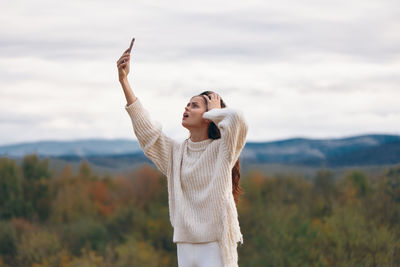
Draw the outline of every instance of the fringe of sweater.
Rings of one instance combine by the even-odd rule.
[[[240,230],[240,227],[235,219],[237,218],[237,214],[235,206],[232,206],[233,197],[224,194],[224,204],[222,208],[222,223],[221,230],[222,228],[221,236],[219,240],[219,245],[221,249],[223,255],[224,267],[238,267],[238,261],[237,242],[243,243],[243,237]],[[227,192],[231,194],[231,192]]]

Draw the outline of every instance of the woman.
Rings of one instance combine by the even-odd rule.
[[[127,79],[130,66],[130,52],[128,48],[117,62],[120,83],[123,89],[127,102],[125,108],[131,119],[134,132],[144,153],[167,178],[170,221],[174,229],[173,242],[177,244],[178,265],[182,267],[197,266],[227,267],[238,266],[237,242],[243,243],[243,237],[240,230],[236,205],[241,189],[239,185],[240,172],[239,155],[244,146],[248,129],[248,125],[240,111],[227,107],[218,94],[210,91],[206,91],[191,98],[184,111],[181,125],[189,130],[190,136],[182,142],[178,142],[165,135],[160,124],[153,122],[140,100],[132,91]]]

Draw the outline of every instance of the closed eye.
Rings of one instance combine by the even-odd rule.
[[[198,107],[197,102],[193,102],[192,104],[193,106]],[[189,106],[191,104],[189,103],[186,105]]]

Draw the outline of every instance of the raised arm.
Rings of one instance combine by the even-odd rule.
[[[119,80],[123,89],[127,102],[125,108],[129,115],[132,123],[134,132],[144,153],[157,167],[164,175],[168,175],[170,164],[172,161],[172,153],[174,142],[174,140],[165,135],[162,130],[162,126],[158,123],[153,122],[150,117],[149,114],[140,101],[140,99],[136,97],[131,88],[128,81],[127,76],[129,72],[130,53],[130,49],[127,49],[117,62],[119,76]]]
[[[225,151],[228,161],[230,161],[233,166],[239,157],[240,153],[243,148],[245,144],[248,130],[248,125],[243,115],[242,111],[228,107],[220,108],[219,104],[219,100],[218,96],[212,96],[209,102],[210,110],[203,113],[203,118],[208,119],[214,122],[220,130],[223,148]]]
[[[165,135],[160,124],[152,121],[147,110],[143,106],[138,97],[131,105],[126,104],[125,108],[131,119],[134,132],[144,153],[157,167],[164,175],[168,176],[172,161],[172,153],[174,144],[174,140]]]

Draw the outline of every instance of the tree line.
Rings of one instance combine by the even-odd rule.
[[[144,165],[125,175],[101,176],[93,172],[87,161],[82,161],[76,175],[70,166],[65,167],[59,176],[50,172],[48,159],[41,159],[34,154],[24,156],[20,162],[6,157],[0,158],[0,266],[106,266],[177,266],[176,245],[172,242],[173,230],[169,220],[167,185],[166,179],[154,166]],[[311,179],[296,175],[266,175],[256,170],[243,173],[240,182],[244,192],[237,206],[244,243],[238,246],[239,266],[400,266],[400,169],[400,165],[385,169],[379,176],[372,176],[359,170],[350,171],[336,179],[333,170],[321,169]]]

